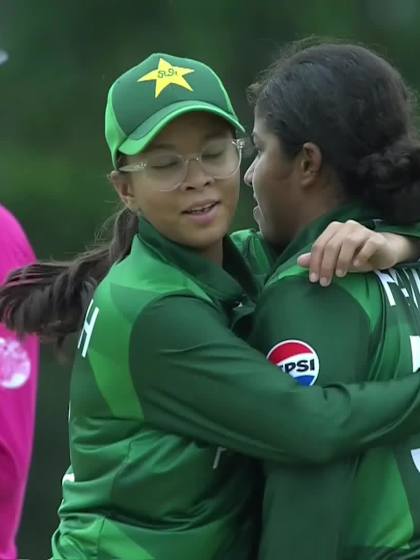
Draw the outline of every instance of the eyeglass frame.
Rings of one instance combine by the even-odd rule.
[[[170,192],[177,189],[183,183],[188,172],[188,166],[191,161],[197,161],[203,171],[207,173],[207,172],[203,167],[202,159],[203,153],[196,153],[188,154],[184,156],[176,152],[174,152],[185,165],[185,178],[170,189],[158,189],[163,192]],[[238,153],[238,165],[232,172],[227,175],[220,176],[212,175],[212,178],[216,180],[228,178],[235,174],[235,173],[239,168],[241,164],[244,149],[246,149],[249,139],[247,138],[239,138],[237,139],[232,139],[231,143],[236,146]],[[125,173],[134,173],[144,171],[148,166],[148,161],[142,161],[136,163],[124,165],[116,169],[119,171]]]

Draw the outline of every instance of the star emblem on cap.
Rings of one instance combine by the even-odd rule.
[[[155,80],[155,99],[160,95],[162,91],[170,85],[176,85],[193,92],[193,90],[189,83],[183,77],[195,71],[193,69],[178,67],[172,65],[164,59],[160,58],[157,69],[154,70],[141,77],[137,80],[138,82],[151,81]]]

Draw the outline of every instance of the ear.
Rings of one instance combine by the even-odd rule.
[[[303,144],[301,155],[300,169],[302,180],[302,187],[311,187],[318,177],[322,166],[322,154],[320,148],[315,144],[311,142],[307,142]]]
[[[134,194],[129,175],[120,172],[116,170],[113,170],[108,177],[113,186],[124,205],[131,210],[135,212],[137,211],[134,198]]]

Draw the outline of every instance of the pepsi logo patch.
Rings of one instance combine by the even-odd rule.
[[[270,362],[278,367],[284,372],[292,376],[299,384],[307,386],[314,385],[319,374],[319,359],[317,354],[313,348],[308,344],[299,340],[287,340],[275,345],[268,353],[267,358]]]

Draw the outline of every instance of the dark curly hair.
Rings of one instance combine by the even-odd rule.
[[[297,155],[305,142],[314,142],[320,149],[325,163],[334,169],[347,196],[358,199],[375,208],[379,216],[391,223],[407,224],[420,220],[420,143],[415,129],[414,118],[415,98],[396,69],[381,56],[359,45],[317,41],[295,43],[286,49],[275,63],[267,69],[249,89],[251,100],[265,120],[267,127],[276,134],[286,154],[290,157]]]

